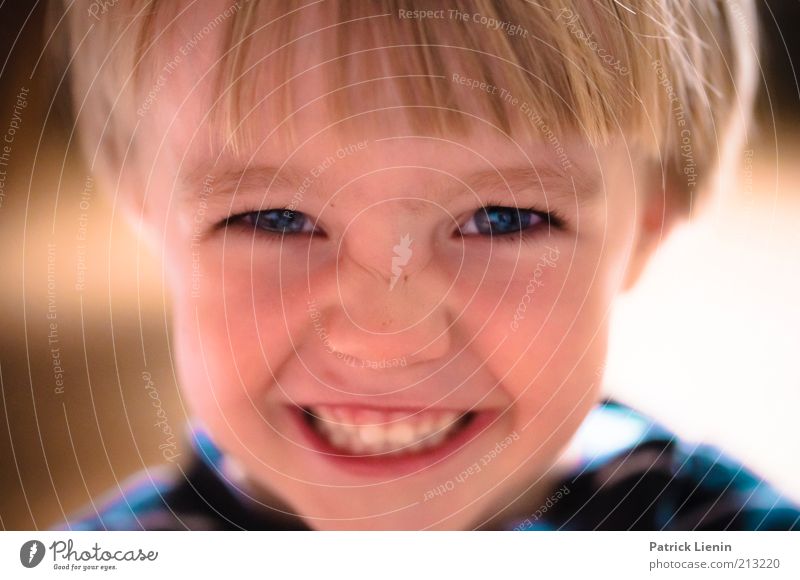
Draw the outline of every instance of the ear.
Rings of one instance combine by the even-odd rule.
[[[660,166],[643,172],[644,177],[641,199],[642,201],[637,210],[637,232],[622,287],[624,291],[630,290],[639,280],[656,248],[663,242],[678,222],[688,215],[690,194],[676,171],[663,170]]]
[[[105,193],[118,214],[122,216],[124,221],[136,238],[144,242],[146,247],[156,256],[161,252],[162,241],[153,221],[148,214],[149,207],[145,203],[142,192],[144,188],[141,184],[141,176],[134,168],[133,163],[127,165],[120,174],[118,169],[116,174],[111,163],[98,163],[92,173],[100,191]]]

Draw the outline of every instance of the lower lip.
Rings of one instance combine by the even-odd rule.
[[[334,447],[308,423],[303,410],[298,407],[290,407],[289,411],[296,429],[299,431],[301,438],[308,448],[329,464],[340,470],[352,474],[369,477],[401,477],[411,475],[445,462],[459,454],[462,449],[479,437],[485,430],[489,429],[498,416],[496,411],[478,411],[468,424],[462,427],[440,444],[435,447],[418,452],[395,455],[391,454],[381,454],[356,456],[343,454],[341,450]]]

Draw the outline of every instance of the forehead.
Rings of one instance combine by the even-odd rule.
[[[288,11],[257,14],[258,22],[250,26],[251,32],[237,39],[236,32],[242,9],[238,3],[207,2],[191,10],[160,13],[158,25],[166,31],[158,44],[156,63],[160,85],[156,102],[147,118],[153,135],[164,134],[163,151],[188,183],[212,166],[215,173],[231,176],[250,166],[283,168],[283,173],[307,173],[321,158],[341,148],[366,141],[374,145],[358,162],[412,164],[446,158],[451,166],[484,161],[489,166],[525,165],[575,174],[580,180],[587,176],[587,165],[598,165],[598,153],[578,131],[562,134],[543,121],[542,108],[531,98],[517,97],[506,88],[514,85],[500,68],[487,75],[485,57],[476,58],[459,49],[438,51],[436,66],[416,68],[405,56],[416,53],[417,47],[387,43],[373,37],[381,31],[394,30],[398,15],[379,12],[363,17],[354,26],[366,35],[355,39],[343,29],[342,17],[318,6],[303,10],[303,19]]]
[[[217,81],[214,92],[220,103],[241,105],[241,109],[232,111],[239,117],[251,113],[262,99],[268,100],[281,121],[314,98],[325,96],[342,113],[360,112],[374,99],[380,97],[383,106],[405,106],[404,117],[438,121],[446,116],[444,109],[491,112],[495,122],[507,112],[499,95],[487,95],[487,86],[510,90],[531,88],[520,65],[530,67],[531,76],[541,78],[540,90],[554,92],[547,101],[565,100],[552,78],[554,72],[563,76],[563,63],[549,59],[537,64],[527,42],[499,43],[499,36],[488,29],[478,29],[454,19],[440,22],[400,17],[392,2],[346,3],[313,3],[304,7],[280,3],[232,2],[228,0],[192,4],[182,8],[177,4],[160,5],[150,28],[143,36],[155,36],[156,71],[177,57],[182,61],[167,73],[171,80],[179,78],[192,86],[201,81]],[[476,85],[465,85],[453,80],[455,75],[479,81]],[[543,101],[535,107],[542,112]],[[452,115],[456,121],[463,115]]]

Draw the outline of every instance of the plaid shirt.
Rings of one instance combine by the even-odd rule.
[[[541,505],[531,508],[528,513],[504,522],[499,528],[510,530],[800,530],[800,509],[761,479],[711,446],[689,444],[630,408],[608,400],[598,405],[589,415],[572,442],[580,457],[579,466],[559,483]],[[220,476],[221,454],[204,433],[193,431],[194,457],[187,470],[160,474],[149,469],[124,486],[123,492],[96,509],[87,510],[63,528],[74,530],[290,530],[309,529],[300,519],[277,516],[241,493]]]

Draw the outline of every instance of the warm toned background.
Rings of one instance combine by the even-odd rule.
[[[103,491],[114,488],[135,470],[162,460],[158,445],[162,441],[142,374],[149,370],[174,430],[186,420],[170,364],[170,348],[160,264],[133,237],[107,197],[92,189],[83,196],[88,177],[78,157],[69,153],[69,122],[50,110],[50,123],[42,124],[50,106],[40,82],[43,62],[30,79],[41,50],[40,11],[7,1],[0,5],[0,134],[5,134],[19,87],[31,88],[22,128],[15,138],[0,218],[0,332],[0,529],[43,528],[63,523],[63,516]],[[636,291],[622,299],[616,316],[607,378],[609,392],[646,410],[683,434],[715,442],[754,467],[789,494],[800,500],[800,258],[800,132],[798,91],[790,55],[800,55],[793,28],[783,34],[773,21],[790,25],[800,21],[800,3],[777,1],[760,4],[766,23],[765,86],[758,105],[762,129],[749,157],[742,156],[731,190],[669,241]],[[63,393],[56,392],[47,314],[54,312],[65,384]],[[86,285],[77,291],[79,256],[85,249]],[[52,244],[50,281],[48,286],[48,244]],[[78,239],[84,227],[88,240]]]

